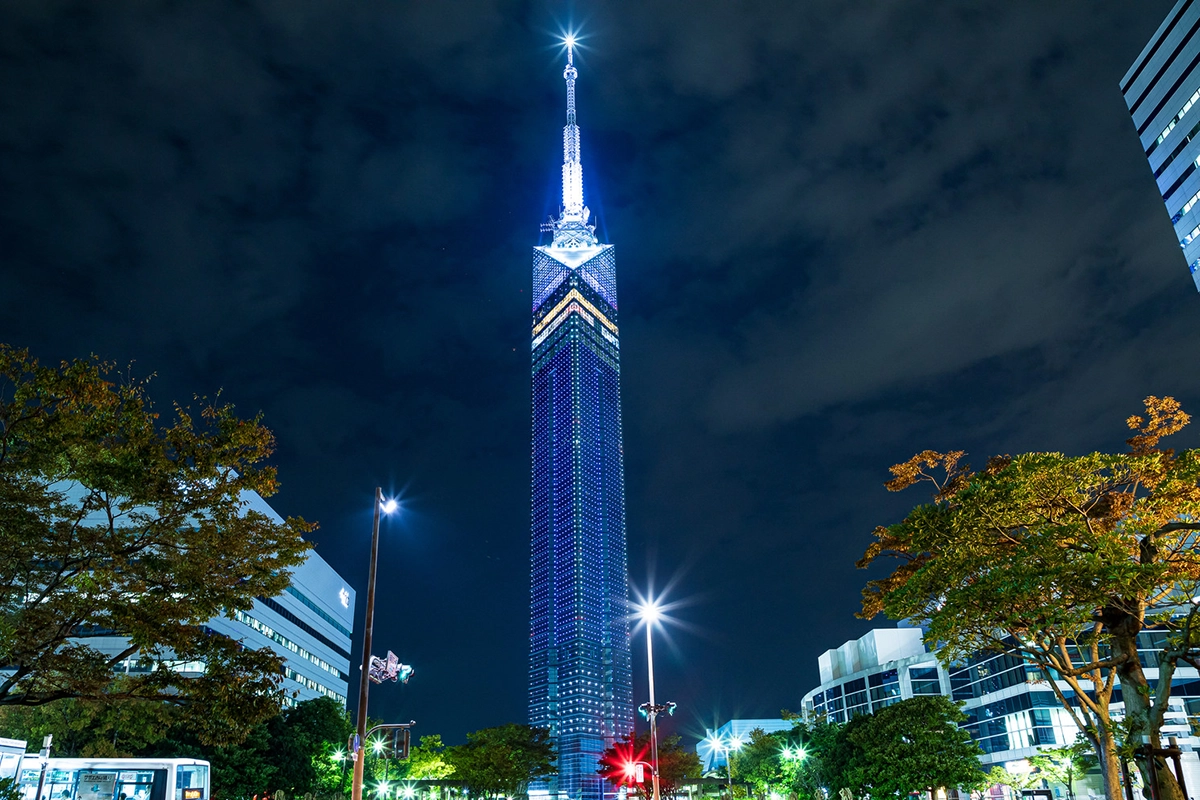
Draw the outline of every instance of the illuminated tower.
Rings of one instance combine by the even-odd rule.
[[[538,788],[569,799],[600,800],[602,787],[596,764],[605,747],[633,728],[623,475],[623,461],[614,247],[597,240],[583,198],[579,129],[576,123],[573,42],[568,40],[565,72],[567,102],[560,216],[542,227],[554,236],[550,245],[534,247],[532,306],[532,438],[530,723],[550,730],[558,752],[558,780]]]

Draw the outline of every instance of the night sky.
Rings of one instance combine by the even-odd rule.
[[[458,743],[467,730],[527,719],[530,264],[539,224],[558,209],[564,98],[559,32],[573,24],[584,36],[578,89],[586,199],[618,256],[629,562],[634,587],[669,588],[679,623],[656,648],[657,698],[681,704],[669,727],[691,736],[730,716],[777,716],[817,683],[817,656],[871,627],[854,616],[866,574],[854,569],[875,525],[896,521],[926,493],[886,494],[887,467],[922,449],[966,449],[976,465],[997,452],[1123,448],[1124,420],[1147,394],[1170,394],[1200,413],[1199,301],[1117,85],[1173,2],[993,3],[667,0],[653,3],[257,1],[156,2],[11,0],[0,7],[0,341],[27,347],[46,362],[95,354],[149,375],[160,406],[219,390],[247,416],[261,411],[278,437],[279,512],[318,521],[317,551],[359,589],[362,613],[373,487],[404,496],[405,514],[384,529],[375,646],[417,667],[410,685],[373,688],[372,712]],[[644,645],[634,637],[635,702],[645,701]],[[1194,427],[1175,446],[1197,444]]]

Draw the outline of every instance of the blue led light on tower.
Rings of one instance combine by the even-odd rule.
[[[601,800],[604,787],[596,769],[603,749],[633,729],[633,715],[619,374],[619,346],[614,247],[598,241],[583,196],[579,129],[576,123],[573,48],[569,39],[565,72],[567,107],[562,174],[563,203],[560,216],[543,227],[554,235],[551,244],[533,248],[531,596],[529,709],[531,725],[549,728],[558,753],[558,778],[530,789],[530,794],[575,800]]]

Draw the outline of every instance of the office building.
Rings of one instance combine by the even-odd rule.
[[[619,349],[614,247],[599,241],[583,199],[580,130],[576,123],[575,84],[577,73],[569,44],[566,65],[567,121],[563,134],[562,207],[559,216],[543,226],[553,241],[533,249],[532,330],[532,468],[529,705],[530,724],[548,729],[558,752],[558,778],[531,788],[531,793],[580,800],[600,800],[603,789],[597,763],[606,746],[633,729],[633,714],[619,373]]]
[[[1120,82],[1120,87],[1180,245],[1196,286],[1200,290],[1200,165],[1200,109],[1197,105],[1200,100],[1200,3],[1195,0],[1178,1]]]
[[[963,724],[985,754],[981,758],[985,771],[1000,765],[1014,772],[1028,771],[1028,758],[1040,748],[1064,746],[1075,742],[1079,731],[1069,714],[1063,709],[1040,669],[1013,653],[987,652],[947,668],[924,645],[920,628],[902,627],[893,629],[874,629],[859,639],[825,652],[819,659],[821,685],[805,694],[801,705],[806,719],[822,716],[839,723],[918,695],[943,695],[961,703],[967,719]],[[1184,751],[1195,751],[1200,745],[1194,733],[1200,726],[1200,674],[1193,667],[1181,667],[1174,676],[1172,697],[1165,716],[1163,737],[1177,737]],[[1151,684],[1157,676],[1155,653],[1161,642],[1161,633],[1149,631],[1139,634],[1139,643],[1148,648],[1138,653]],[[1185,752],[1183,763],[1187,785],[1200,785],[1200,765],[1195,752]],[[1076,794],[1104,793],[1097,774],[1076,786]],[[1115,719],[1124,715],[1118,688],[1112,708]],[[1060,688],[1070,696],[1070,687],[1060,681]]]
[[[289,704],[325,696],[345,705],[349,678],[355,592],[316,552],[310,551],[305,562],[292,569],[292,584],[278,597],[257,597],[251,609],[213,618],[204,624],[209,631],[236,639],[253,649],[270,648],[284,660],[285,703]],[[91,636],[85,641],[88,646],[105,653],[118,654],[127,647],[127,639],[117,636]],[[247,492],[242,497],[245,510],[258,512],[282,525],[283,519],[257,493]],[[201,674],[204,669],[204,663],[179,661],[171,667],[184,674]],[[145,667],[138,664],[136,655],[118,665],[117,670],[132,674]]]

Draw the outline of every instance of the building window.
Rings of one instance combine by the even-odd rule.
[[[910,667],[909,672],[909,677],[912,688],[913,696],[928,695],[938,695],[942,694],[938,668],[934,667]]]

